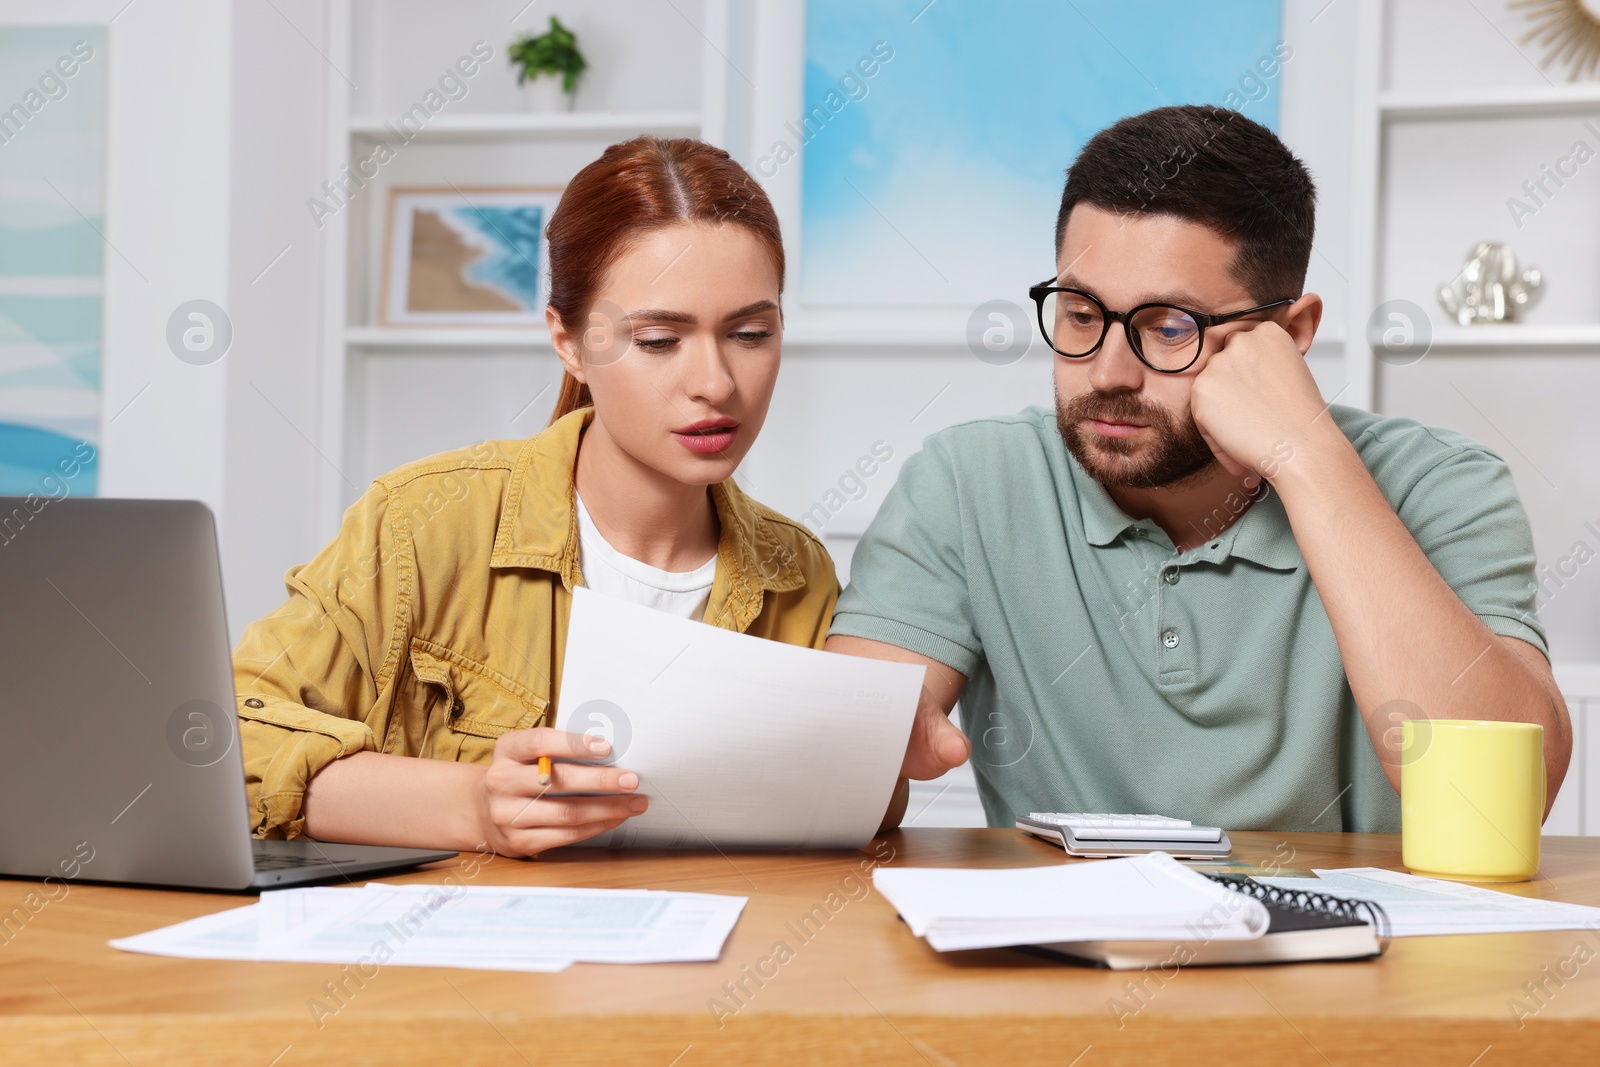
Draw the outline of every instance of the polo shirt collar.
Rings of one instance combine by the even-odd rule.
[[[1090,545],[1103,546],[1112,544],[1127,530],[1140,522],[1122,511],[1103,486],[1086,471],[1069,451],[1066,458],[1072,469],[1074,483],[1087,541]]]
[[[1270,569],[1294,571],[1301,565],[1303,559],[1280,495],[1269,487],[1221,537],[1223,555],[1244,558]]]
[[[1196,558],[1211,558],[1218,562],[1235,555],[1272,569],[1293,571],[1304,561],[1280,497],[1271,487],[1258,499],[1221,535],[1192,551]],[[1068,453],[1087,543],[1101,547],[1114,544],[1126,531],[1142,523],[1123,511],[1099,482],[1089,475],[1073,456]]]

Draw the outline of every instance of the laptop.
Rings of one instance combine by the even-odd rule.
[[[245,892],[388,873],[454,857],[456,852],[352,845],[307,840],[257,841],[250,832],[215,525],[211,511],[199,501],[31,497],[0,497],[0,812],[0,875]]]

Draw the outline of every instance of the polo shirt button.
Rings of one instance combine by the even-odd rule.
[[[1178,583],[1180,578],[1180,572],[1179,568],[1173,567],[1163,572],[1163,578],[1166,583],[1170,585],[1174,585]]]
[[[1180,641],[1178,633],[1175,629],[1169,628],[1163,632],[1161,637],[1162,643],[1167,649],[1173,649],[1179,646]]]

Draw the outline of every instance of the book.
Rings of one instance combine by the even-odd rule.
[[[1270,915],[1262,902],[1191,870],[1162,852],[1128,858],[1008,869],[877,868],[873,873],[874,887],[896,908],[913,932],[939,951],[1087,941],[1092,939],[1166,942],[1202,936],[1209,940],[1249,940],[1261,937],[1269,927]]]
[[[1266,909],[1270,924],[1261,936],[1249,939],[1210,938],[1202,928],[1186,939],[1141,939],[1089,940],[1018,946],[1021,950],[1054,958],[1066,958],[1115,970],[1367,959],[1383,955],[1390,938],[1390,925],[1382,906],[1372,901],[1337,897],[1312,891],[1269,886],[1246,876],[1205,874],[1206,878],[1259,901]]]

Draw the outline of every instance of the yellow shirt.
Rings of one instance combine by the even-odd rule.
[[[362,750],[488,764],[501,733],[553,723],[573,587],[581,584],[574,476],[579,440],[594,411],[585,407],[526,441],[486,442],[419,461],[380,477],[346,514],[338,535],[310,562],[287,571],[288,602],[247,628],[232,658],[252,823],[257,837],[296,836],[303,830],[302,800],[308,781],[333,759]],[[810,531],[750,499],[729,479],[710,488],[720,528],[715,580],[704,616],[705,623],[791,644],[821,647],[840,588],[829,555]]]

